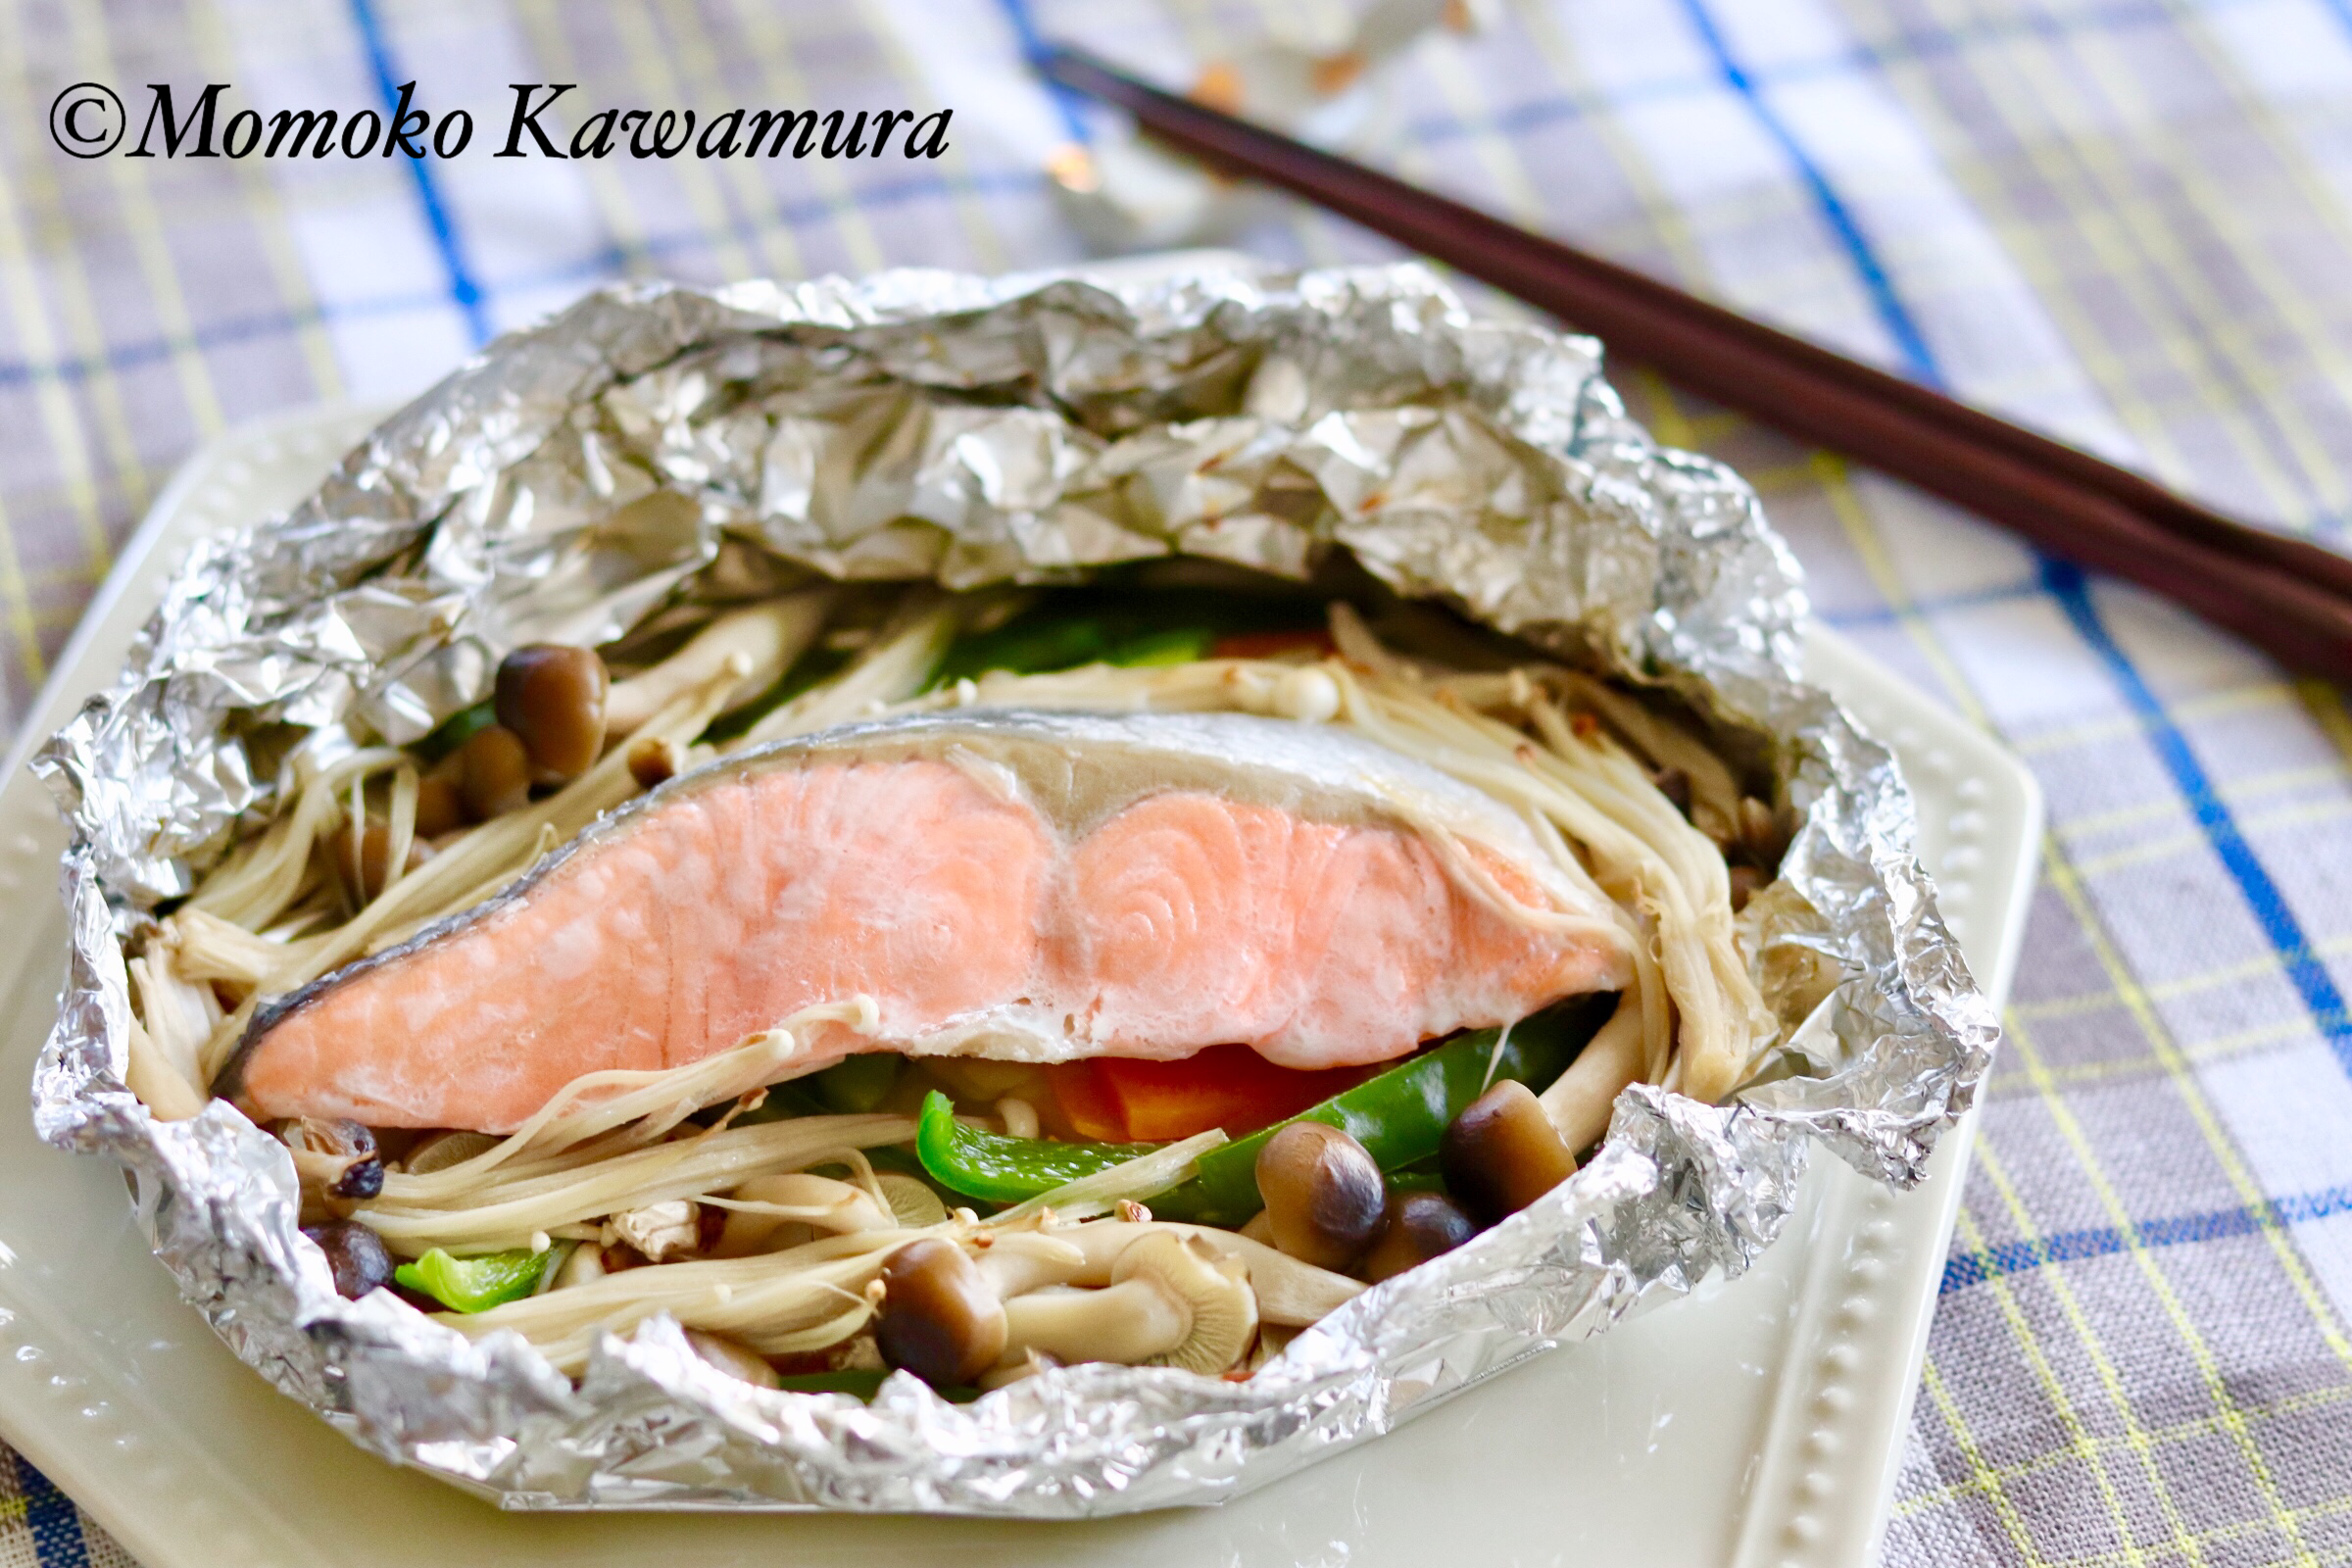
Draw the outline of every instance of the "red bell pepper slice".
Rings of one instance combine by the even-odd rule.
[[[1096,1071],[1096,1060],[1088,1059],[1055,1064],[1047,1070],[1056,1103],[1072,1137],[1089,1142],[1128,1142],[1121,1105],[1111,1098],[1102,1077]]]
[[[1062,1064],[1052,1069],[1056,1102],[1078,1134],[1090,1140],[1148,1142],[1175,1141],[1217,1127],[1236,1139],[1275,1124],[1354,1086],[1379,1069],[1375,1066],[1305,1070],[1279,1066],[1245,1045],[1211,1047],[1181,1060],[1160,1061],[1106,1057]]]
[[[1209,657],[1213,659],[1266,659],[1298,652],[1307,652],[1321,658],[1336,654],[1336,647],[1327,631],[1320,627],[1234,633],[1217,638],[1210,648]]]

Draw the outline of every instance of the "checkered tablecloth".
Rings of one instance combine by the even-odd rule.
[[[1022,75],[1023,36],[1072,37],[1178,83],[1284,12],[1293,27],[1336,22],[1313,6],[1130,0],[0,0],[0,727],[19,717],[123,536],[188,449],[230,423],[319,399],[412,391],[490,335],[616,274],[712,279],[919,264],[989,270],[1066,262],[1082,252],[1039,172],[1055,147],[1100,126]],[[2048,858],[1905,1455],[1887,1564],[2249,1564],[2352,1562],[2352,1027],[2343,999],[2352,941],[2352,723],[2341,692],[2298,681],[2159,602],[2040,559],[1942,505],[1633,377],[1628,390],[1666,439],[1718,453],[1752,477],[1806,564],[1823,616],[2032,760],[2051,802]],[[2340,540],[2352,496],[2352,3],[2310,0],[1495,0],[1482,35],[1424,48],[1398,70],[1401,172],[2120,459],[2251,519]],[[584,106],[955,108],[951,154],[938,162],[497,162],[484,144],[455,163],[67,160],[48,141],[48,105],[64,84],[231,81],[258,108],[381,103],[411,77],[436,106],[467,105],[495,140],[514,80],[577,81]],[[28,1466],[0,1454],[0,1564],[122,1562],[119,1549]],[[1316,263],[1385,256],[1379,241],[1292,207],[1243,236],[1269,256]]]

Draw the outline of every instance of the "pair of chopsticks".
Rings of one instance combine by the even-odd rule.
[[[1840,356],[1451,200],[1137,80],[1083,53],[1057,48],[1037,62],[1048,78],[1131,113],[1144,129],[1213,168],[1275,184],[1547,312],[1678,383],[1807,442],[1839,451],[1959,504],[2052,553],[2146,586],[2246,639],[2291,667],[2337,680],[2352,680],[2352,558],[2226,517],[2129,471],[1926,388]]]

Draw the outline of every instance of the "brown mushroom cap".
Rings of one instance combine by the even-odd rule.
[[[483,822],[523,807],[528,801],[534,766],[520,737],[501,724],[490,724],[475,732],[460,749],[460,794],[468,815]]]
[[[424,777],[419,783],[415,817],[415,836],[421,840],[435,839],[466,825],[466,808],[462,787],[462,770],[453,753],[449,763]]]
[[[360,1222],[338,1219],[303,1228],[303,1234],[318,1246],[326,1256],[338,1295],[356,1300],[377,1288],[392,1283],[395,1263],[375,1232]]]
[[[495,683],[494,710],[499,722],[521,739],[535,767],[559,780],[576,777],[594,764],[604,745],[609,678],[602,659],[594,650],[556,644],[533,644],[513,650],[500,664]]]
[[[1463,1109],[1445,1133],[1440,1150],[1441,1167],[1448,1190],[1474,1217],[1493,1224],[1530,1204],[1575,1173],[1575,1156],[1532,1091],[1513,1079],[1496,1084]]]
[[[348,832],[337,834],[338,867],[356,904],[365,905],[379,897],[391,880],[392,832],[388,823],[374,822],[363,829],[355,858]],[[419,830],[413,836],[404,858],[403,873],[416,870],[435,853]]]
[[[675,740],[665,736],[644,736],[631,742],[625,755],[626,764],[635,782],[643,789],[652,790],[684,770],[685,760],[684,751]]]
[[[308,1197],[362,1200],[380,1194],[384,1172],[373,1131],[351,1119],[301,1117],[277,1124],[277,1134],[292,1154],[296,1170]],[[346,1210],[328,1205],[338,1217]]]
[[[1468,1242],[1480,1228],[1467,1212],[1444,1195],[1431,1191],[1393,1194],[1388,1203],[1383,1231],[1364,1259],[1361,1272],[1375,1284],[1414,1267]]]
[[[909,1371],[934,1387],[964,1386],[998,1361],[1006,1348],[1006,1316],[1003,1305],[961,1246],[941,1238],[923,1238],[896,1250],[880,1271],[885,1294],[876,1321],[876,1343],[889,1365]]]
[[[1344,1271],[1372,1243],[1382,1224],[1385,1195],[1382,1171],[1364,1147],[1344,1130],[1316,1121],[1298,1121],[1281,1129],[1260,1149],[1254,1171],[1273,1244],[1283,1251],[1321,1268]]]

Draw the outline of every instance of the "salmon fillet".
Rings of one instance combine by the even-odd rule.
[[[880,1007],[877,1031],[813,1035],[782,1077],[866,1048],[1048,1061],[1102,1054],[1170,1058],[1239,1042],[1289,1067],[1321,1067],[1388,1060],[1451,1030],[1508,1022],[1567,996],[1628,984],[1631,956],[1606,908],[1548,862],[1519,820],[1486,796],[1345,732],[1240,715],[965,713],[858,725],[762,749],[674,781],[599,823],[514,887],[392,950],[330,974],[258,1013],[220,1087],[257,1116],[348,1116],[372,1125],[511,1131],[580,1073],[684,1066],[813,1004],[867,994]],[[1585,919],[1514,919],[1473,883],[1487,880],[1529,907]]]

